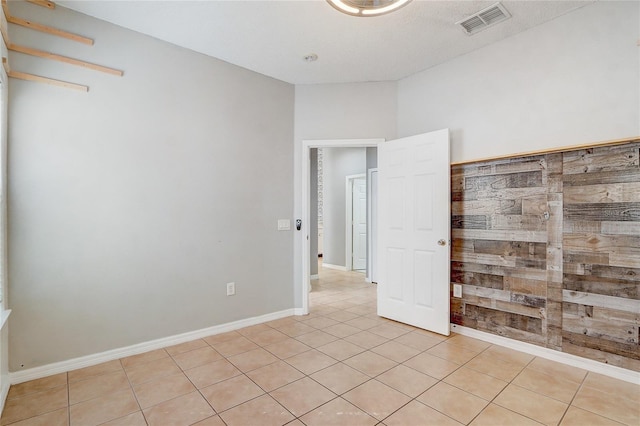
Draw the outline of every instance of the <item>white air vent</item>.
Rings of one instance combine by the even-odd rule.
[[[510,13],[499,3],[497,3],[476,13],[460,21],[456,22],[456,25],[460,25],[467,35],[471,35],[483,30],[493,25],[503,21],[511,17]]]

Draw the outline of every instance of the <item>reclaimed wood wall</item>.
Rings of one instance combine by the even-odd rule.
[[[451,283],[463,285],[463,298],[452,298],[451,314],[453,323],[593,359],[640,372],[640,140],[621,145],[461,165],[452,167],[452,224]]]

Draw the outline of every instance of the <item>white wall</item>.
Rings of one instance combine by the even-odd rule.
[[[10,59],[14,69],[91,85],[89,94],[12,79],[10,88],[9,145],[9,242],[11,367],[13,371],[86,355],[293,307],[292,258],[292,232],[277,232],[277,218],[292,218],[294,86],[287,84],[62,8],[52,11],[22,2],[11,6],[13,14],[96,38],[93,48],[12,26],[13,41],[125,70],[125,77],[120,78],[13,53]],[[236,296],[226,297],[225,282],[236,281]]]
[[[324,148],[323,172],[324,190],[324,221],[323,264],[327,264],[346,267],[346,176],[366,173],[366,148]]]
[[[379,82],[373,83],[298,85],[295,89],[294,166],[294,217],[300,217],[301,213],[302,185],[301,166],[301,146],[303,140],[342,139],[361,139],[378,138],[393,139],[396,135],[397,91],[395,82]],[[296,307],[301,307],[302,294],[300,294],[302,238],[307,233],[305,229],[294,234],[294,275]]]
[[[597,2],[581,9],[479,50],[399,81],[398,86],[398,136],[402,137],[449,127],[452,132],[452,162],[541,149],[636,136],[640,134],[640,50],[636,44],[640,36],[639,2]]]

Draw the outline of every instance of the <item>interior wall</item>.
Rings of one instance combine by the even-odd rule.
[[[640,130],[640,53],[637,42],[640,37],[639,12],[640,2],[613,1],[595,3],[501,41],[399,81],[398,86],[398,136],[402,137],[445,128],[451,129],[451,158],[453,162],[477,159],[541,149],[638,136]]]
[[[295,86],[294,163],[294,217],[300,217],[302,208],[302,174],[300,162],[302,141],[307,140],[384,138],[388,140],[396,137],[397,101],[397,82],[376,82],[372,83],[302,85]],[[302,294],[300,292],[302,243],[308,229],[294,234],[294,274],[296,307],[301,307]]]
[[[346,177],[351,175],[362,174],[366,173],[366,148],[323,148],[324,201],[323,210],[324,223],[323,264],[346,267]]]
[[[9,29],[15,42],[125,70],[122,78],[14,53],[9,58],[14,69],[90,85],[89,94],[18,80],[11,80],[9,126],[9,255],[11,324],[11,370],[33,367],[264,314],[293,308],[292,258],[292,231],[277,231],[277,219],[292,217],[294,86],[59,7],[53,11],[20,1],[10,6],[15,15],[95,38],[95,45],[91,47],[13,26]],[[236,282],[236,296],[226,297],[226,282]]]

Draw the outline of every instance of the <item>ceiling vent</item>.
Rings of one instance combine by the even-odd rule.
[[[506,10],[502,4],[497,3],[480,11],[460,21],[456,22],[456,25],[460,25],[463,30],[467,35],[471,35],[481,31],[489,27],[505,20],[511,17],[510,13]]]

